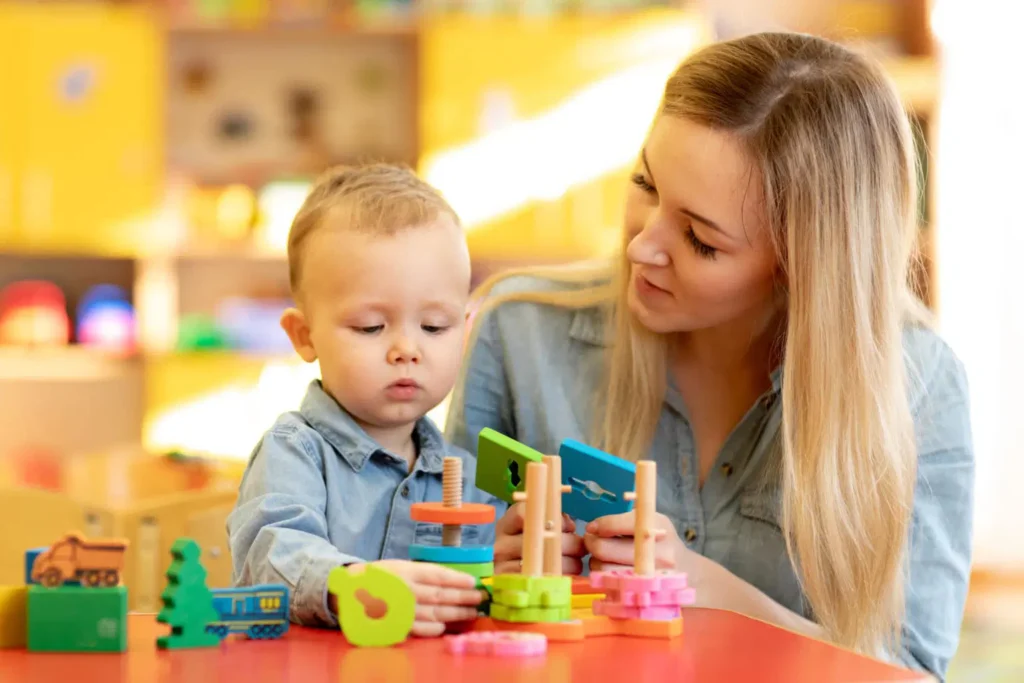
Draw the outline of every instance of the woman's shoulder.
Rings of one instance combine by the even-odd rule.
[[[532,339],[532,345],[563,344],[569,337],[596,344],[602,344],[605,315],[609,298],[608,280],[595,279],[586,280],[578,279],[569,280],[532,274],[515,274],[501,279],[490,288],[483,300],[478,326],[480,336],[493,340],[500,338],[514,338],[523,342]]]
[[[906,327],[903,334],[903,344],[912,410],[916,413],[918,409],[926,400],[942,396],[950,397],[954,396],[966,400],[968,391],[966,370],[960,359],[945,339],[932,328],[919,324],[914,324]]]

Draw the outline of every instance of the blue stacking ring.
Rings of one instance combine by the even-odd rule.
[[[437,563],[469,564],[474,563],[484,563],[493,561],[493,546],[444,546],[413,544],[409,548],[410,560]]]

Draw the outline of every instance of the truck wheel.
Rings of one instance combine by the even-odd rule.
[[[41,584],[46,587],[53,588],[60,586],[63,582],[63,577],[59,569],[54,568],[50,568],[43,573],[40,579]]]
[[[82,582],[85,586],[92,587],[97,587],[100,583],[100,574],[96,571],[87,571],[82,574]]]
[[[102,575],[102,582],[104,586],[110,587],[117,586],[120,579],[118,570],[105,570]]]

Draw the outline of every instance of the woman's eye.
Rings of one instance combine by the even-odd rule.
[[[686,230],[686,235],[688,239],[698,256],[708,259],[714,260],[718,250],[700,240],[690,226]]]
[[[631,182],[646,193],[651,194],[655,193],[656,191],[653,185],[647,181],[641,173],[636,173],[631,176]]]

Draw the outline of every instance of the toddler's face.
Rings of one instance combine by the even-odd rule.
[[[303,282],[304,315],[311,345],[319,359],[323,383],[328,392],[364,426],[387,428],[414,422],[440,403],[453,387],[462,354],[463,335],[470,285],[470,262],[463,231],[446,215],[429,224],[405,229],[392,236],[369,235],[350,230],[320,230],[311,235],[305,247]]]

